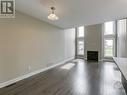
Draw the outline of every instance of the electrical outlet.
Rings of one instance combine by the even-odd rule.
[[[45,66],[49,67],[50,65],[50,63],[49,63]]]

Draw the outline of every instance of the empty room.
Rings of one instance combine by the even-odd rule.
[[[127,0],[0,0],[0,95],[126,95],[127,91],[127,10]]]

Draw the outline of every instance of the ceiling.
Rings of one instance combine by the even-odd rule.
[[[16,0],[16,10],[26,14],[34,17],[40,20],[45,21],[52,24],[62,28],[70,28],[79,26],[84,25],[88,25],[102,23],[106,21],[107,21],[124,18],[127,17],[127,0]],[[50,10],[51,5],[56,7],[56,14],[60,19],[56,21],[51,21],[47,19],[47,17],[51,11]]]

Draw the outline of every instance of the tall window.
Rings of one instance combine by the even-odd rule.
[[[84,37],[84,26],[80,26],[82,27],[78,27],[78,32],[77,35],[78,33],[78,38],[83,37]]]
[[[117,23],[117,57],[126,57],[127,51],[126,53],[127,49],[126,51],[127,45],[127,19],[120,19],[122,20],[118,20]]]
[[[104,25],[104,57],[111,57],[115,56],[115,41],[116,43],[115,39],[116,41],[115,37],[116,39],[115,33],[116,35],[115,28],[115,21],[111,21],[109,22],[105,22]]]
[[[83,56],[84,54],[84,26],[81,26],[77,28],[77,38],[76,36],[77,40],[77,56]]]

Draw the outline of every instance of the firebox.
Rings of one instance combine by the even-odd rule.
[[[98,61],[98,51],[87,51],[87,60],[90,61]]]

